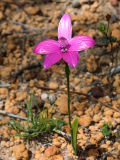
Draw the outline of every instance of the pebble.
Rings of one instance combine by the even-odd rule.
[[[57,147],[60,147],[61,146],[61,142],[56,138],[57,139],[53,139],[53,145]]]
[[[25,91],[20,91],[16,93],[16,101],[20,101],[19,102],[24,100],[24,102],[27,98],[27,92]]]
[[[91,124],[92,120],[92,118],[90,116],[84,115],[80,117],[79,120],[79,125],[82,126],[87,127]]]
[[[62,155],[56,155],[52,157],[52,160],[64,160],[64,159]]]
[[[28,151],[23,143],[16,145],[12,148],[12,150],[15,156],[16,160],[25,159],[23,160],[28,160]]]
[[[55,146],[49,146],[45,151],[45,155],[48,157],[55,155],[59,153],[59,149]]]
[[[98,122],[101,120],[101,116],[98,114],[96,114],[95,116],[94,114],[93,121],[97,123]]]
[[[6,88],[0,88],[0,97],[3,99],[7,97],[8,95],[8,89]]]
[[[40,12],[40,8],[38,4],[38,7],[37,5],[35,6],[27,6],[26,5],[25,10],[28,14],[33,15],[38,14],[36,13]]]
[[[58,109],[61,114],[68,114],[68,99],[66,94],[62,94],[64,95],[60,95],[57,99],[55,103],[58,107]],[[73,106],[71,103],[70,108],[71,112],[73,112]]]
[[[75,8],[79,8],[81,6],[79,0],[73,0],[72,3],[72,7]]]
[[[106,109],[108,110],[104,111],[104,115],[107,116],[112,116],[114,112],[113,111],[112,109]]]
[[[112,30],[112,36],[116,37],[119,41],[120,39],[120,30],[119,29],[116,29]]]
[[[53,89],[58,89],[58,83],[56,82],[51,81],[50,83],[49,81],[49,87]]]
[[[4,17],[3,13],[4,12],[0,11],[0,19],[1,21]]]
[[[50,94],[49,97],[50,104],[54,104],[54,103],[56,99],[56,98],[55,94]]]
[[[46,101],[48,97],[48,94],[46,93],[42,93],[41,96],[41,100]]]

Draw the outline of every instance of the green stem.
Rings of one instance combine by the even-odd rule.
[[[72,128],[71,119],[70,106],[70,91],[69,87],[70,89],[69,84],[69,80],[70,70],[68,64],[66,63],[65,69],[67,81],[67,89],[68,103],[68,111],[69,123],[71,135],[71,142],[73,147],[73,132]]]

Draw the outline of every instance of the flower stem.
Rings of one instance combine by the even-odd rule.
[[[68,114],[69,120],[69,124],[71,135],[71,141],[73,147],[73,132],[72,128],[71,119],[70,106],[70,91],[69,87],[70,89],[69,84],[69,80],[70,70],[68,65],[66,62],[65,70],[67,81],[67,89],[68,103]]]

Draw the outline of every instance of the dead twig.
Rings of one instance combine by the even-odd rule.
[[[0,114],[5,115],[3,116],[8,116],[9,117],[23,120],[27,120],[27,118],[26,117],[22,117],[18,115],[12,114],[12,113],[1,110],[0,109]]]

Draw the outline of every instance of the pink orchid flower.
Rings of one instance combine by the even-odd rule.
[[[58,30],[58,41],[51,39],[45,40],[41,42],[40,42],[35,46],[33,51],[37,54],[41,54],[46,55],[43,64],[44,68],[47,69],[51,67],[54,64],[58,62],[62,59],[70,66],[75,68],[79,60],[79,56],[78,52],[84,50],[85,50],[93,46],[94,46],[95,42],[94,41],[91,37],[83,35],[72,37],[72,28],[71,19],[69,15],[70,14],[64,14],[59,23]]]

